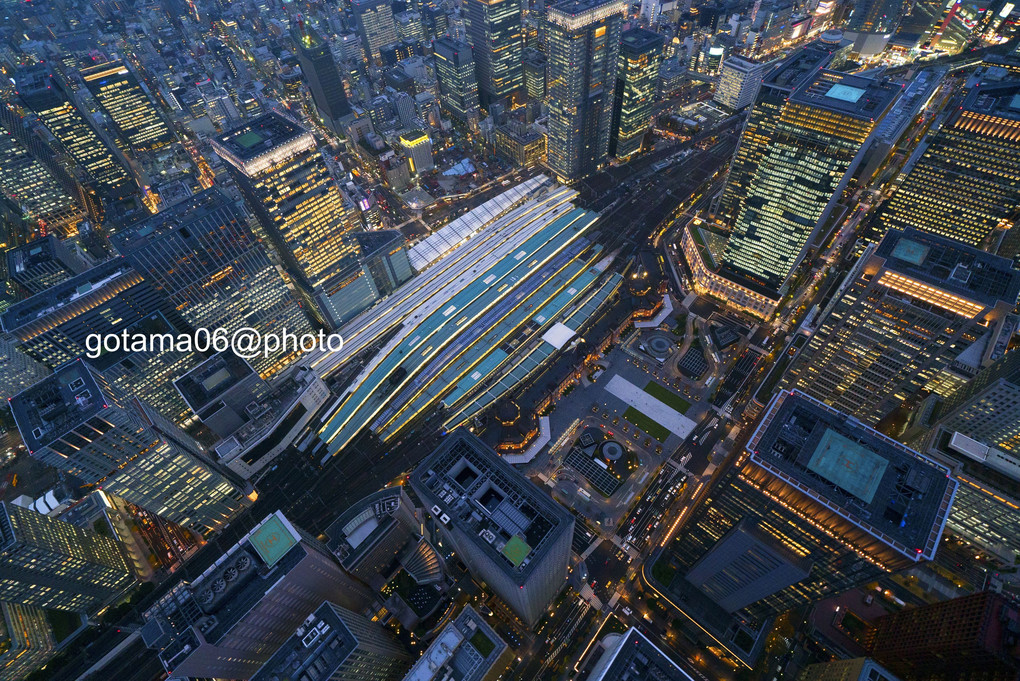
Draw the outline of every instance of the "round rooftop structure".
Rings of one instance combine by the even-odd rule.
[[[609,440],[601,444],[600,448],[600,452],[603,457],[610,461],[617,461],[621,459],[625,452],[624,448],[622,444],[613,440]]]

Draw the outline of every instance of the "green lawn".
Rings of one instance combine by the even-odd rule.
[[[632,407],[629,407],[623,414],[625,419],[659,441],[664,442],[669,434],[668,430],[641,412]]]
[[[479,628],[470,639],[470,643],[483,658],[487,658],[491,652],[495,649],[495,645]]]
[[[667,405],[681,414],[685,414],[692,404],[679,395],[651,379],[644,388],[644,391]]]

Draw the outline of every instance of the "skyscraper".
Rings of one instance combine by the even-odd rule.
[[[905,229],[911,227],[940,235],[995,252],[1004,234],[1020,220],[1020,183],[1016,179],[1020,171],[1020,108],[1017,103],[1020,92],[1020,79],[1001,83],[983,83],[969,92],[961,107],[954,111],[935,135],[897,190],[881,209],[881,224],[888,228]],[[1012,258],[1015,253],[1002,253]]]
[[[78,223],[85,215],[81,186],[62,168],[54,160],[52,150],[25,127],[24,120],[0,102],[0,167],[4,168],[0,176],[0,193],[20,208],[25,224],[25,230],[29,235],[38,232],[52,234],[70,235],[76,233]]]
[[[0,650],[4,651],[0,656],[0,672],[5,678],[18,679],[24,678],[41,667],[56,654],[56,646],[51,625],[45,611],[37,606],[24,605],[0,602]]]
[[[6,336],[0,336],[0,399],[9,399],[15,395],[42,380],[51,373],[49,368],[22,352],[14,341]]]
[[[456,618],[444,627],[435,637],[428,648],[404,677],[404,681],[448,681],[455,678],[459,681],[488,681],[499,678],[513,658],[513,652],[481,615],[467,604]]]
[[[609,153],[619,159],[624,159],[639,151],[644,137],[653,122],[653,106],[658,87],[658,76],[664,42],[663,37],[645,29],[635,28],[622,33],[614,101]]]
[[[362,38],[367,58],[370,62],[381,60],[380,48],[398,40],[391,4],[388,0],[352,0],[351,5],[357,25],[358,32]]]
[[[608,158],[612,118],[613,96],[615,91],[622,27],[627,6],[622,0],[564,0],[549,7],[547,13],[548,62],[547,66],[549,119],[548,130],[547,164],[556,175],[565,181],[573,181],[594,173]]]
[[[50,71],[45,65],[40,64],[33,67],[22,68],[15,75],[17,91],[25,105],[38,115],[43,124],[60,143],[71,159],[95,181],[99,195],[105,199],[114,201],[126,198],[136,191],[136,186],[117,153],[105,142],[76,103],[75,97],[63,78]]]
[[[123,141],[135,152],[155,150],[169,145],[173,140],[173,135],[145,91],[124,60],[115,60],[94,65],[81,70],[80,74],[88,89],[114,124]]]
[[[1020,353],[1013,351],[989,366],[935,407],[933,414],[918,424],[924,431],[919,440],[919,449],[951,467],[960,484],[948,525],[953,532],[1010,562],[1020,558],[1020,468]],[[917,410],[924,415],[926,404]]]
[[[431,139],[424,130],[412,130],[400,135],[400,143],[407,156],[411,171],[415,174],[423,174],[435,168]]]
[[[1020,675],[1020,646],[1017,635],[1020,625],[1020,609],[1005,596],[992,592],[984,591],[936,603],[901,610],[878,618],[869,634],[869,652],[888,669],[906,679],[943,679],[955,681],[1012,681]]]
[[[292,524],[279,510],[265,518],[192,582],[180,582],[145,612],[142,639],[148,647],[159,651],[159,656],[171,677],[250,679],[294,634],[296,629],[326,602],[359,613],[371,600],[368,590],[346,574],[321,543]],[[305,632],[311,642],[329,631],[314,628]],[[344,640],[334,637],[338,646]],[[322,656],[323,663],[332,658]]]
[[[926,392],[950,393],[1003,351],[1002,335],[1013,333],[1007,318],[1016,303],[1020,287],[1020,273],[1012,269],[1010,261],[941,237],[921,232],[890,230],[877,248],[870,246],[820,316],[817,331],[792,365],[783,381],[836,408],[873,425],[902,403],[916,402]]]
[[[212,464],[199,444],[174,424],[138,399],[117,393],[100,374],[81,361],[73,361],[11,400],[10,405],[24,443],[33,457],[81,480],[89,487],[102,489],[164,518],[202,533],[208,533],[223,526],[250,503],[244,492]]]
[[[822,69],[790,95],[779,111],[769,143],[747,186],[746,197],[722,257],[723,275],[737,277],[780,293],[804,255],[818,229],[829,214],[865,153],[870,135],[900,92],[899,86]]]
[[[730,55],[725,58],[722,64],[718,84],[713,95],[713,100],[733,111],[738,111],[752,104],[757,97],[763,82],[763,76],[774,65],[764,62],[757,62],[735,55]]]
[[[722,638],[745,624],[758,627],[780,613],[868,582],[887,572],[905,569],[935,557],[957,485],[946,468],[800,392],[781,392],[773,400],[737,461],[714,483],[704,500],[687,516],[663,558],[677,571],[666,588],[673,603],[684,603],[687,614]]]
[[[229,337],[241,327],[252,327],[263,336],[287,330],[300,335],[310,329],[309,321],[243,214],[217,189],[209,189],[156,215],[119,231],[111,241],[148,283],[168,299],[193,329],[226,330]],[[264,377],[273,375],[296,357],[288,348],[251,358],[252,365]]]
[[[343,127],[340,119],[351,113],[351,108],[347,100],[341,76],[329,44],[312,28],[299,19],[298,27],[291,33],[298,48],[298,57],[304,77],[312,94],[313,100],[320,116],[328,127],[335,133],[340,133]]]
[[[98,533],[8,502],[0,502],[0,601],[52,609],[92,612],[133,584],[134,578],[121,550],[113,539]]]
[[[523,49],[522,0],[464,0],[462,11],[465,25],[467,41],[471,47],[476,68],[478,87],[481,104],[487,110],[492,104],[511,97],[523,87]]]
[[[605,650],[595,663],[591,673],[588,677],[591,681],[611,681],[636,679],[654,679],[658,681],[693,681],[692,677],[685,672],[665,653],[634,626],[622,634],[613,633],[606,636]]]
[[[49,235],[18,247],[12,248],[5,253],[8,276],[31,295],[40,293],[53,286],[84,272],[87,268],[85,262],[53,235]]]
[[[787,99],[820,69],[826,68],[832,59],[832,48],[816,41],[795,53],[780,63],[763,78],[754,103],[742,132],[738,147],[731,162],[726,184],[721,195],[717,217],[732,226],[743,208],[752,177],[763,159],[776,132],[780,113]]]
[[[478,87],[471,47],[466,43],[450,37],[444,37],[433,41],[433,55],[436,67],[436,75],[441,92],[440,100],[443,108],[460,121],[465,122],[472,112],[476,112],[479,106]]]
[[[301,293],[323,323],[329,322],[316,298],[327,279],[350,266],[358,254],[356,242],[347,236],[358,226],[358,218],[331,175],[312,134],[279,114],[269,113],[213,139],[213,148],[223,158],[280,259],[296,282]]]
[[[304,620],[268,661],[251,677],[251,681],[280,681],[287,679],[315,678],[321,681],[400,681],[409,664],[409,655],[383,627],[380,623],[329,602],[325,602]]]
[[[529,625],[534,625],[557,593],[564,587],[574,524],[570,514],[478,439],[462,428],[447,436],[438,448],[418,465],[411,477],[411,485],[438,525],[440,535],[464,561],[474,576],[483,580]]]

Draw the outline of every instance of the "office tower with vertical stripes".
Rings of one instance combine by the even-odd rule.
[[[298,57],[303,76],[312,94],[313,101],[320,117],[328,128],[336,133],[342,132],[343,125],[341,119],[351,113],[351,108],[348,102],[340,73],[329,44],[314,28],[299,20],[298,26],[291,34],[298,48]]]
[[[85,611],[90,614],[133,584],[134,578],[121,550],[113,539],[96,532],[9,502],[0,502],[0,601],[57,610]]]
[[[33,458],[78,478],[88,487],[102,489],[164,518],[200,533],[207,534],[223,527],[252,502],[245,491],[209,460],[202,446],[173,423],[136,397],[119,394],[98,371],[79,360],[65,365],[52,375],[16,396],[9,403],[23,440]]]
[[[362,39],[366,56],[369,62],[381,61],[380,47],[396,42],[398,38],[391,3],[387,0],[352,0],[351,5],[357,25],[358,32]]]
[[[119,59],[93,65],[79,72],[89,91],[112,121],[123,143],[134,152],[153,151],[169,145],[174,140],[171,131],[125,60]]]
[[[784,383],[867,423],[875,424],[900,405],[915,405],[928,393],[950,394],[1002,354],[1013,328],[1009,318],[1020,293],[1020,272],[1012,268],[1012,262],[945,238],[914,230],[890,230],[878,247],[870,246],[820,315],[816,332],[784,377]]]
[[[271,260],[265,247],[255,234],[244,213],[217,189],[209,189],[144,220],[119,231],[111,241],[145,280],[170,301],[191,328],[214,331],[223,328],[229,337],[240,328],[251,327],[264,336],[286,330],[300,335],[310,330],[310,323],[298,301]],[[296,358],[295,352],[282,348],[275,352],[251,358],[253,366],[264,378],[279,371]]]
[[[621,36],[627,5],[623,0],[564,0],[548,7],[546,16],[548,51],[547,76],[548,80],[547,101],[549,108],[547,166],[563,181],[574,181],[594,173],[608,161],[614,96],[617,75]]]
[[[487,110],[492,104],[507,100],[518,94],[523,87],[523,49],[522,0],[465,0],[462,7],[467,41],[470,45],[474,59],[481,105]]]
[[[329,281],[355,263],[360,251],[350,233],[361,226],[354,207],[340,190],[318,148],[314,136],[307,130],[279,114],[271,112],[213,139],[213,148],[226,163],[271,244],[311,309],[325,326],[335,325],[328,313],[328,301],[317,300],[321,295],[328,299]]]
[[[952,113],[927,145],[898,188],[882,207],[880,220],[883,227],[899,229],[916,228],[997,253],[1008,230],[1017,228],[1020,215],[1020,79],[996,83],[983,83],[971,90],[960,107]],[[1015,247],[1001,255],[1012,257],[1017,255]]]
[[[477,113],[479,106],[478,84],[475,71],[475,65],[470,45],[450,37],[444,37],[433,41],[433,51],[442,107],[455,118],[462,122],[466,122],[472,113]]]
[[[640,150],[645,135],[651,127],[653,120],[653,108],[658,88],[658,78],[664,43],[663,37],[645,29],[635,28],[622,33],[614,102],[609,153],[619,159],[626,159]]]
[[[15,73],[16,88],[22,103],[39,116],[43,124],[59,142],[72,161],[82,169],[95,184],[99,196],[105,200],[114,201],[125,199],[136,192],[137,186],[128,172],[120,154],[107,144],[78,104],[74,94],[64,79],[45,64],[22,68]]]
[[[86,215],[82,186],[55,162],[52,150],[25,126],[25,120],[4,104],[0,102],[0,167],[4,168],[0,176],[0,193],[17,206],[24,221],[23,231],[28,237],[44,234],[74,235],[77,231],[77,225]]]

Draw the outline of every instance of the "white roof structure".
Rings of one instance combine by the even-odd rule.
[[[409,252],[409,259],[415,271],[420,272],[469,239],[497,218],[527,198],[533,190],[550,181],[546,175],[538,175],[511,188],[445,225],[412,247]]]

